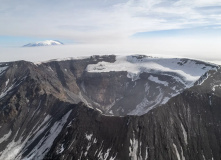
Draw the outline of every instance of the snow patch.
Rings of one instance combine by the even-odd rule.
[[[26,139],[22,141],[22,137],[18,139],[20,140],[16,141],[15,142],[15,138],[16,138],[19,131],[20,130],[18,130],[13,139],[7,146],[3,151],[0,156],[0,159],[3,160],[20,160],[21,158],[21,156],[19,154],[27,141],[27,137]]]
[[[5,83],[6,88],[9,82],[9,78]]]
[[[199,80],[198,85],[199,85],[203,84],[206,79],[208,79],[209,75],[207,72],[206,75],[202,76]]]
[[[64,150],[64,145],[62,143],[59,147],[59,149],[55,152],[58,154],[62,153]]]
[[[181,157],[177,149],[177,147],[173,142],[173,146],[175,150],[176,154],[178,160],[185,160],[185,158],[183,154],[183,150],[181,146]]]
[[[111,149],[110,147],[104,155],[104,160],[106,160],[108,157]]]
[[[54,72],[52,68],[49,66],[48,67],[49,71]]]
[[[202,149],[202,154],[203,160],[207,160],[206,159],[204,155],[203,151]]]
[[[183,133],[184,139],[186,146],[188,144],[187,137],[187,133],[182,123],[181,122],[181,126]]]
[[[130,158],[131,156],[131,160],[138,160],[138,155],[137,157],[138,149],[138,141],[139,140],[135,139],[135,136],[133,132],[133,138],[131,139],[130,140],[129,155]]]
[[[96,108],[96,109],[98,112],[103,113],[100,109]]]
[[[93,143],[96,144],[97,143],[97,139],[95,137]]]
[[[86,147],[86,152],[84,153],[85,157],[87,155],[92,143],[90,142],[89,141],[87,148]]]
[[[180,155],[177,149],[177,147],[173,142],[173,146],[175,150],[176,155],[178,160],[182,160],[181,159]]]
[[[214,93],[217,87],[221,87],[221,84],[217,85],[214,85],[212,88],[213,92],[214,90]]]
[[[91,140],[93,134],[85,134],[86,139],[89,141]]]
[[[148,158],[148,147],[146,147],[145,160]]]
[[[9,133],[5,134],[1,139],[0,137],[0,144],[5,141],[9,138],[12,132],[10,129]]]
[[[110,147],[108,150],[107,148],[107,151],[103,153],[101,151],[98,156],[99,160],[107,160],[107,159],[109,156],[111,149]],[[114,160],[116,156],[115,154],[115,157],[110,157],[110,160]]]
[[[113,111],[111,110],[108,112],[111,114],[113,114]]]
[[[0,99],[1,99],[9,93],[15,86],[15,84],[13,84],[13,85],[4,90],[0,95]]]
[[[155,77],[151,75],[148,77],[149,80],[159,84],[161,84],[165,86],[168,86],[168,82],[159,80],[158,77]]]
[[[58,135],[61,131],[67,120],[67,119],[72,111],[71,109],[69,112],[64,115],[60,121],[55,122],[48,132],[47,133],[46,132],[44,136],[32,150],[27,157],[24,158],[24,160],[39,159],[43,159],[44,157],[50,149],[53,143],[53,142]]]
[[[6,86],[6,87],[0,95],[0,99],[1,99],[5,96],[12,90],[21,84],[22,82],[26,77],[26,76],[21,79],[17,81],[9,87]]]
[[[7,66],[3,66],[5,67],[0,67],[0,77],[2,75],[4,71],[9,67]]]

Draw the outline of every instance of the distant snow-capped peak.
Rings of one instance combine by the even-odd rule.
[[[30,43],[23,46],[24,47],[31,47],[42,46],[46,46],[59,45],[63,45],[63,43],[59,41],[55,40],[44,40],[46,41],[41,41],[33,43]]]

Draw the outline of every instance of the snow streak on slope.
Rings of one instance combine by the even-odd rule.
[[[168,82],[164,81],[161,81],[157,78],[159,77],[150,76],[148,79],[154,82],[159,84],[163,84],[164,86],[168,86]]]
[[[0,67],[0,77],[4,71],[9,67],[7,66],[3,66],[5,67]]]
[[[9,78],[6,82],[5,81],[6,87],[0,94],[0,99],[1,99],[5,96],[11,91],[15,88],[19,86],[22,82],[23,81],[28,77],[26,76],[24,77],[19,80],[15,81],[12,85],[8,87]]]
[[[139,79],[139,75],[144,72],[151,73],[157,73],[162,72],[179,75],[184,81],[188,85],[190,85],[201,77],[204,73],[212,68],[211,66],[206,66],[205,64],[201,63],[199,63],[195,62],[197,61],[174,58],[167,59],[165,58],[140,57],[134,56],[118,56],[117,55],[116,60],[114,63],[104,62],[100,62],[96,64],[92,64],[88,65],[86,71],[91,72],[100,72],[121,71],[127,71],[128,73],[128,77],[133,79],[133,81]]]
[[[5,141],[9,138],[12,132],[10,129],[9,133],[5,134],[1,139],[0,137],[0,144]]]
[[[39,159],[43,159],[44,157],[50,149],[55,139],[61,131],[67,120],[72,110],[69,111],[69,112],[64,115],[61,119],[61,120],[55,122],[49,129],[50,130],[45,133],[44,132],[49,126],[51,122],[50,119],[51,116],[47,115],[44,120],[37,128],[35,131],[31,130],[29,135],[26,137],[20,136],[18,140],[16,140],[17,135],[19,131],[19,129],[13,139],[7,146],[0,154],[0,160],[18,160],[22,159],[26,160]],[[22,154],[26,151],[29,146],[34,145],[32,144],[43,132],[44,136],[40,139],[36,145],[32,150],[27,156],[22,158]],[[4,137],[0,139],[2,142],[8,139],[8,138],[11,134],[11,130],[8,134],[4,135]],[[42,128],[40,127],[43,126]]]
[[[50,149],[55,139],[61,131],[69,116],[72,110],[71,110],[65,115],[64,115],[60,121],[55,122],[53,126],[51,128],[49,132],[45,134],[45,135],[39,142],[32,151],[26,158],[26,160],[37,159],[43,159],[44,157]]]

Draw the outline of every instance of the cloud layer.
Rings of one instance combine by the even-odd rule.
[[[1,0],[0,11],[0,35],[22,36],[43,37],[50,37],[71,39],[80,42],[92,43],[93,42],[111,42],[122,41],[139,32],[148,32],[162,30],[168,30],[200,27],[209,26],[216,26],[215,30],[221,26],[221,0],[127,0],[114,0],[110,1],[104,0],[86,0],[82,1],[76,0],[61,0],[51,0],[47,1],[43,0],[34,1],[26,0],[22,0],[18,1],[14,0]]]

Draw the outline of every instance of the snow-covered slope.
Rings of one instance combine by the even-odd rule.
[[[213,68],[205,63],[193,60],[188,59],[172,58],[157,58],[142,56],[116,56],[116,60],[114,63],[104,62],[100,62],[96,64],[89,64],[86,70],[89,72],[104,72],[117,71],[115,72],[123,71],[127,71],[128,73],[128,77],[133,79],[132,80],[134,81],[138,79],[140,74],[145,72],[148,73],[158,73],[174,75],[174,77],[177,77],[189,87],[196,81],[207,71]]]
[[[43,46],[47,46],[58,45],[62,45],[64,44],[56,40],[44,40],[46,41],[41,41],[33,43],[30,43],[23,46],[24,47],[30,47]]]

